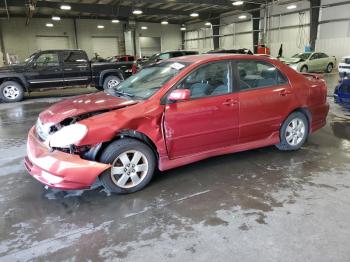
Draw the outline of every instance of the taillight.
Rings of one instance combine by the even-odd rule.
[[[135,62],[132,66],[132,74],[136,74],[137,72],[137,66]]]

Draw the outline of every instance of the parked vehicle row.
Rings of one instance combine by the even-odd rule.
[[[127,55],[121,56],[113,56],[105,59],[96,54],[94,59],[101,62],[89,62],[88,58],[85,52],[81,50],[49,50],[34,53],[22,64],[9,66],[0,69],[0,99],[5,102],[14,102],[22,100],[25,92],[30,92],[36,89],[48,87],[57,87],[79,85],[87,85],[91,84],[100,90],[114,87],[133,74],[142,69],[151,66],[164,60],[176,57],[192,55],[198,55],[197,51],[170,51],[156,54],[147,59],[139,60],[135,61],[135,57]],[[319,52],[306,52],[297,54],[290,58],[278,58],[282,61],[298,72],[321,72],[319,71],[331,72],[336,64],[336,59]],[[244,49],[238,49],[226,50],[222,49],[209,51],[208,54],[221,54],[228,53],[253,55],[252,51]],[[339,66],[339,72],[350,72],[349,57],[343,59]]]
[[[135,192],[143,188],[151,181],[156,169],[166,170],[218,155],[273,145],[282,150],[297,150],[303,145],[309,135],[324,126],[329,108],[327,101],[327,88],[324,80],[316,75],[299,73],[277,60],[264,57],[248,55],[228,55],[209,54],[197,56],[189,56],[162,61],[145,68],[115,87],[106,91],[67,99],[55,104],[40,114],[36,124],[29,132],[25,165],[29,173],[36,179],[47,186],[66,190],[89,188],[98,179],[108,191],[122,194]]]
[[[0,99],[5,102],[16,102],[22,100],[25,92],[30,92],[42,88],[61,87],[65,86],[84,85],[93,85],[99,90],[115,87],[123,80],[132,74],[133,62],[109,63],[91,63],[88,59],[87,54],[81,50],[50,50],[46,51],[40,51],[33,54],[23,63],[0,68]]]

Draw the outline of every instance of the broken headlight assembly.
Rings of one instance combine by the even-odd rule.
[[[85,125],[76,123],[78,124],[74,124],[67,126],[65,126],[50,136],[49,141],[49,146],[52,148],[70,148],[71,146],[76,144],[82,140],[86,135],[88,131],[88,129]]]

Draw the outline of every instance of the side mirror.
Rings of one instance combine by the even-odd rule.
[[[189,100],[191,95],[191,91],[188,89],[176,89],[172,91],[168,97],[168,100],[173,102],[178,101]]]

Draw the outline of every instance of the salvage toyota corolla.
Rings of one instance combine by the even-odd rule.
[[[164,61],[142,70],[113,89],[98,93],[71,98],[55,104],[40,114],[36,124],[29,132],[25,165],[31,175],[47,186],[67,190],[90,188],[98,178],[107,190],[120,194],[135,192],[145,187],[151,180],[156,169],[166,170],[218,155],[273,145],[282,150],[297,150],[303,145],[309,134],[324,126],[329,108],[326,98],[327,93],[325,81],[317,75],[298,73],[279,61],[259,56],[206,54],[208,55],[180,57]]]

